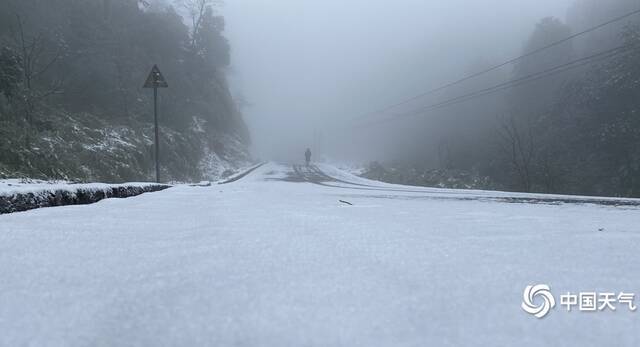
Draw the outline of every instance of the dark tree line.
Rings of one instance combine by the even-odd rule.
[[[638,52],[640,45],[640,20],[633,16],[631,20],[613,26],[584,39],[577,39],[549,52],[549,62],[544,57],[533,62],[524,61],[516,66],[516,76],[524,64],[530,71],[540,71],[574,59],[623,45],[630,47],[615,55],[582,68],[563,73],[522,88],[518,88],[508,97],[509,111],[508,120],[499,122],[501,138],[502,156],[497,162],[508,170],[499,178],[508,188],[526,191],[640,197],[640,172],[638,168],[640,157],[640,84],[640,56]],[[601,13],[601,15],[582,20],[575,29],[557,20],[542,20],[524,50],[528,51],[543,46],[575,32],[637,9],[637,2],[623,0],[599,2],[584,0],[576,3],[569,18],[581,19],[580,13]]]
[[[606,59],[513,88],[507,92],[478,99],[451,107],[423,120],[421,136],[410,160],[393,164],[401,169],[395,172],[407,172],[418,169],[414,176],[429,176],[428,172],[447,170],[459,178],[459,169],[469,172],[469,187],[478,188],[477,182],[487,183],[482,187],[534,192],[640,197],[640,16],[635,16],[517,62],[507,76],[496,74],[485,76],[450,92],[453,97],[509,80],[514,80],[625,44],[629,48]],[[578,0],[571,9],[566,23],[556,18],[546,18],[540,21],[524,45],[523,52],[530,52],[585,29],[638,9],[637,0]],[[471,73],[485,69],[480,66],[471,69]],[[388,175],[394,169],[378,175]],[[378,165],[373,171],[382,172]]]
[[[147,165],[151,154],[149,139],[151,100],[149,91],[140,88],[153,64],[158,64],[169,81],[171,89],[162,95],[161,103],[163,131],[168,152],[164,160],[170,177],[185,179],[198,176],[198,165],[206,153],[216,152],[222,157],[226,137],[231,137],[238,143],[248,143],[247,131],[229,91],[224,71],[230,62],[230,46],[223,34],[225,19],[216,14],[216,4],[209,0],[191,0],[172,5],[154,1],[124,0],[5,0],[0,3],[0,162],[0,174],[20,173],[68,178],[141,179],[148,177]],[[104,161],[112,160],[107,153],[85,153],[98,143],[118,143],[118,137],[133,148],[120,148],[120,152],[130,152],[109,165],[122,167],[117,170],[104,170],[88,158],[96,157]],[[59,158],[47,161],[47,165],[38,164],[38,156]],[[90,138],[85,144],[78,136],[79,131]],[[179,13],[189,13],[192,17],[185,20]],[[196,143],[194,132],[201,135]],[[195,26],[185,25],[193,19]]]

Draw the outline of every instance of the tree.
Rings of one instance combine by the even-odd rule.
[[[201,23],[201,27],[198,31],[195,38],[197,53],[201,55],[204,60],[211,65],[214,69],[228,66],[230,63],[230,46],[227,40],[222,34],[225,28],[224,18],[220,16],[215,16],[212,8],[208,8],[203,17]]]
[[[578,31],[604,23],[612,19],[637,10],[638,6],[638,0],[576,0],[567,13],[567,23],[577,31]],[[626,27],[633,24],[640,24],[640,18],[637,16],[632,16],[621,21],[610,24],[602,28],[575,42],[576,47],[582,55],[586,55],[596,51],[619,46],[623,41],[619,34]]]
[[[536,154],[536,148],[531,124],[524,126],[519,124],[514,116],[508,116],[500,118],[499,123],[498,134],[500,138],[499,144],[503,154],[516,175],[516,180],[519,187],[525,192],[531,192],[533,187],[534,167],[534,162]]]
[[[178,4],[189,13],[188,14],[191,21],[191,47],[193,51],[197,51],[196,46],[200,30],[201,30],[208,12],[213,12],[213,7],[222,4],[222,0],[177,0]]]
[[[509,99],[511,108],[518,109],[521,117],[539,117],[548,112],[555,100],[556,92],[569,78],[567,74],[558,75],[518,87],[512,92]],[[520,79],[546,70],[570,61],[574,56],[572,43],[569,41],[562,44],[518,61],[514,68],[513,79]],[[565,38],[571,35],[571,28],[555,18],[549,17],[540,21],[525,45],[523,53],[529,53]]]
[[[32,126],[34,108],[40,100],[56,93],[60,93],[63,83],[59,79],[48,85],[43,83],[37,84],[37,80],[49,71],[50,71],[63,55],[64,47],[63,42],[51,42],[52,38],[45,35],[43,31],[30,35],[25,29],[25,21],[19,13],[16,17],[16,29],[13,35],[13,41],[22,74],[22,83],[23,89],[22,96],[27,123]]]
[[[222,33],[224,21],[215,15],[215,1],[184,1],[200,6],[204,11],[191,12],[196,25],[192,28],[175,8],[169,5],[173,0],[2,0],[0,4],[0,110],[2,114],[0,171],[12,173],[25,173],[45,178],[53,173],[59,177],[71,179],[91,177],[102,180],[144,179],[151,153],[148,140],[153,118],[150,114],[152,99],[148,90],[142,90],[141,85],[153,64],[158,64],[169,81],[172,90],[161,97],[161,120],[168,175],[182,180],[201,179],[202,170],[199,165],[208,156],[218,156],[210,161],[223,160],[241,152],[244,144],[246,128],[229,92],[225,75],[220,68],[228,64],[228,44]],[[216,144],[224,143],[228,138],[234,141],[233,154]],[[194,124],[202,124],[194,134]]]
[[[548,129],[544,142],[548,148],[562,148],[559,162],[566,163],[571,166],[572,176],[571,189],[575,192],[603,195],[640,196],[640,116],[640,104],[638,96],[640,73],[640,53],[636,50],[629,50],[591,67],[588,72],[563,88],[559,94],[560,100],[544,123]],[[640,43],[640,27],[627,29],[620,38],[628,45],[637,47]]]
[[[19,84],[22,82],[23,72],[21,69],[21,65],[19,54],[10,47],[4,46],[0,52],[0,91],[6,98],[12,98],[19,88]]]

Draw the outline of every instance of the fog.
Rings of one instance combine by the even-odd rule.
[[[482,0],[425,1],[409,0],[384,1],[376,0],[330,0],[324,1],[302,0],[235,0],[226,2],[222,10],[227,22],[226,34],[232,44],[231,80],[234,94],[248,103],[243,111],[252,133],[253,147],[258,155],[270,156],[285,149],[301,152],[300,146],[313,146],[313,130],[320,123],[346,124],[349,119],[380,108],[468,74],[470,67],[479,62],[496,63],[519,54],[538,21],[544,17],[553,16],[563,19],[572,0]]]
[[[640,70],[640,9],[637,0],[487,0],[483,1],[351,0],[123,0],[77,1],[4,0],[0,2],[0,124],[0,176],[107,182],[145,181],[184,182],[214,181],[261,160],[293,164],[325,162],[373,180],[416,186],[613,196],[640,196],[640,143],[637,88]],[[425,96],[392,108],[387,107],[421,94]],[[312,154],[308,161],[305,154],[308,147]]]

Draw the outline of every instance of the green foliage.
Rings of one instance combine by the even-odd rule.
[[[228,66],[230,63],[230,46],[226,38],[221,35],[225,27],[225,22],[223,17],[214,15],[213,11],[210,7],[205,13],[200,29],[197,33],[196,42],[200,54],[205,62],[209,63],[211,68],[219,68]]]
[[[527,168],[522,165],[509,165],[509,159],[500,161],[499,165],[512,168],[515,174],[502,178],[507,185],[517,189],[528,185],[530,190],[546,192],[634,197],[640,197],[640,97],[640,54],[637,49],[640,45],[640,28],[628,27],[621,32],[614,32],[609,40],[599,41],[590,41],[591,47],[583,48],[591,52],[599,52],[610,48],[610,42],[623,43],[635,49],[623,53],[558,80],[550,79],[540,84],[541,88],[553,91],[551,95],[545,92],[524,88],[525,94],[519,94],[515,100],[544,105],[544,110],[534,106],[515,108],[515,114],[521,119],[529,119],[529,122],[516,126],[521,136],[511,143],[517,144],[526,143]],[[515,173],[527,169],[529,175],[525,182],[521,179],[516,179]],[[560,25],[553,25],[555,32],[563,31]],[[546,35],[539,33],[533,37]],[[603,4],[592,4],[599,7]],[[527,117],[527,113],[535,115]]]
[[[5,132],[0,141],[4,153],[0,154],[0,164],[6,174],[13,172],[30,175],[102,180],[149,179],[148,171],[152,168],[152,152],[147,137],[153,122],[152,91],[141,88],[152,66],[158,64],[171,87],[160,92],[160,121],[163,126],[165,161],[170,178],[184,180],[202,178],[201,164],[206,155],[219,154],[212,146],[226,138],[236,138],[246,144],[248,137],[246,128],[229,92],[223,68],[229,65],[229,45],[223,34],[224,22],[210,7],[203,18],[196,40],[192,40],[190,29],[175,9],[169,6],[146,9],[136,0],[102,0],[98,1],[62,0],[7,0],[0,3],[0,17],[7,20],[0,26],[0,42],[4,43],[0,56],[0,92],[7,101],[0,103]],[[98,154],[86,149],[96,142],[105,141],[114,147]],[[203,131],[194,136],[194,121]],[[108,142],[109,136],[117,136],[122,142]]]
[[[22,71],[18,54],[10,47],[2,47],[0,54],[0,91],[6,98],[12,98],[15,94],[19,87],[19,85],[22,81]]]
[[[482,176],[476,172],[452,169],[428,169],[418,166],[399,163],[395,163],[384,165],[377,162],[371,162],[361,176],[375,180],[400,184],[418,186],[424,186],[455,189],[496,189],[497,185],[488,177]]]
[[[548,111],[549,107],[553,102],[559,89],[567,80],[570,76],[566,74],[556,75],[542,80],[533,82],[512,90],[509,96],[509,105],[511,109],[522,117],[534,119]],[[564,43],[518,61],[515,65],[512,79],[524,78],[560,65],[575,59],[575,55],[572,40]],[[569,36],[572,32],[571,28],[556,18],[548,17],[540,21],[526,43],[522,52],[526,53],[533,52]]]
[[[626,29],[622,36],[625,43],[636,49],[595,66],[582,78],[566,86],[561,95],[562,100],[548,118],[547,122],[552,122],[557,126],[548,134],[546,143],[548,147],[560,146],[562,142],[566,143],[564,153],[559,153],[559,159],[568,164],[575,173],[571,182],[575,190],[598,194],[607,194],[640,197],[640,189],[640,54],[637,49],[640,45],[640,27]]]
[[[449,177],[455,182],[460,172],[478,172],[478,177],[489,177],[487,185],[482,187],[534,192],[633,197],[640,197],[640,19],[637,15],[517,61],[510,76],[500,76],[498,81],[475,79],[463,85],[468,90],[452,88],[454,97],[537,73],[626,44],[629,49],[584,66],[512,88],[505,94],[478,99],[449,108],[439,118],[429,117],[418,131],[422,145],[402,164],[391,164],[370,168],[369,176],[396,182],[438,186]],[[568,16],[568,24],[553,18],[542,19],[524,44],[523,53],[529,53],[576,33],[638,9],[638,0],[577,0]],[[477,66],[469,74],[487,69]],[[472,180],[482,185],[484,180]]]

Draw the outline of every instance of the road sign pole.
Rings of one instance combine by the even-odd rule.
[[[160,184],[160,143],[159,145],[160,139],[159,127],[158,114],[158,88],[168,88],[169,86],[164,77],[157,66],[158,65],[154,65],[143,87],[144,88],[153,88],[154,92],[154,114],[155,136],[155,162],[156,182]]]
[[[159,135],[158,112],[158,88],[154,88],[154,111],[155,133],[155,159],[156,181],[158,183],[160,183],[160,178],[159,157],[159,152],[160,154],[159,145]]]

